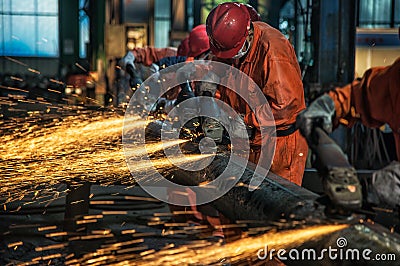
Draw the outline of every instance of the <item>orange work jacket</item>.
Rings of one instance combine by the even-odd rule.
[[[362,77],[343,87],[338,87],[328,93],[332,97],[335,103],[336,115],[334,124],[337,125],[341,121],[348,126],[352,126],[356,120],[360,119],[363,124],[369,127],[379,127],[386,123],[390,126],[393,132],[396,145],[397,157],[400,161],[400,56],[392,65],[381,67],[374,67],[367,70]]]
[[[240,96],[232,91],[224,88],[220,88],[221,100],[226,102],[237,112],[245,115],[245,124],[258,128],[262,125],[270,124],[270,116],[269,118],[266,111],[270,106],[274,119],[277,130],[284,130],[290,128],[294,123],[299,112],[306,108],[305,103],[303,86],[301,78],[300,68],[293,48],[289,41],[277,30],[263,22],[253,22],[254,32],[253,42],[248,53],[241,63],[234,65],[240,70],[249,76],[257,84],[268,101],[269,107],[261,104],[255,108],[255,112],[251,111],[250,108]],[[287,135],[276,138],[276,150],[270,170],[274,173],[283,177],[296,184],[301,185],[308,149],[307,143],[297,129],[295,132]],[[235,89],[242,95],[258,95],[246,84]],[[261,134],[257,128],[255,136],[251,143],[253,147],[261,146]],[[256,164],[259,157],[250,155],[250,160]],[[235,79],[235,77],[230,76],[229,79]],[[257,101],[256,97],[252,100]]]

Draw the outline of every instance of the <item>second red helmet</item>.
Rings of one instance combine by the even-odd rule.
[[[190,52],[189,45],[189,36],[187,37],[181,41],[180,45],[178,47],[177,52],[177,56],[188,56],[189,52]]]
[[[189,43],[188,41],[189,47],[189,56],[194,57],[196,57],[209,50],[210,48],[209,39],[206,30],[206,25],[202,24],[195,27],[194,27],[190,33],[189,38]]]

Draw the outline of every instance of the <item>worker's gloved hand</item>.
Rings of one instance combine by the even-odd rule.
[[[136,76],[135,75],[134,73],[135,69],[135,66],[134,61],[135,63],[135,58],[134,54],[130,51],[118,62],[118,65],[132,77]]]
[[[196,72],[196,67],[194,63],[190,62],[185,64],[176,71],[176,76],[177,80],[179,83],[183,83],[187,81],[191,81],[193,79],[194,75]]]
[[[332,132],[332,120],[334,116],[335,112],[335,107],[333,99],[327,94],[324,94],[312,102],[308,108],[307,108],[298,115],[296,119],[296,126],[307,140],[309,144],[314,142],[313,136],[313,132],[316,127],[320,127],[328,134]]]
[[[398,208],[400,205],[400,162],[394,161],[387,166],[373,173],[372,180],[372,185],[369,192],[373,194],[368,196],[370,200],[378,199],[377,204],[387,206],[393,208]]]
[[[202,80],[199,84],[197,91],[198,95],[201,96],[209,96],[214,97],[216,93],[218,84],[220,80],[220,78],[214,73],[210,71],[204,76],[203,76]]]

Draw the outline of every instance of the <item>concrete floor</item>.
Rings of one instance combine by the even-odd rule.
[[[114,204],[91,204],[88,215],[80,221],[87,221],[82,230],[74,234],[63,235],[65,197],[55,200],[44,208],[44,204],[36,204],[30,208],[23,208],[16,212],[2,212],[0,222],[0,265],[18,265],[25,263],[60,265],[76,259],[82,262],[98,257],[94,253],[97,249],[117,243],[124,243],[116,252],[123,254],[136,254],[142,251],[155,249],[159,250],[171,244],[182,245],[193,241],[198,237],[204,237],[204,234],[189,234],[163,236],[162,232],[167,228],[163,225],[172,218],[168,215],[170,211],[166,203],[135,200],[125,201],[121,200],[121,196],[132,196],[145,197],[146,193],[137,187],[128,189],[122,186],[111,186],[107,187],[92,185],[90,191],[93,195],[90,201],[114,201]],[[25,202],[21,201],[12,203],[16,206],[23,206]],[[156,213],[163,213],[167,215],[155,217]],[[61,186],[60,191],[66,188]],[[138,239],[143,241],[133,242]]]

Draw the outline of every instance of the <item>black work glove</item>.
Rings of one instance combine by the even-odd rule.
[[[368,197],[374,199],[378,199],[377,204],[387,206],[391,208],[396,208],[400,206],[400,162],[394,161],[387,166],[373,173],[372,178],[372,186],[369,191],[373,194],[368,193]]]
[[[324,94],[312,102],[309,107],[304,110],[297,116],[296,121],[296,126],[300,131],[302,135],[306,138],[309,144],[316,142],[313,137],[315,128],[319,127],[324,130],[328,134],[332,132],[332,126],[333,128],[332,120],[334,116],[335,112],[335,107],[333,99],[327,94]]]

